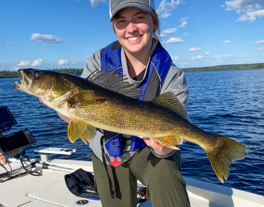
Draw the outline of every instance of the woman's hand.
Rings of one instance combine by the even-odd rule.
[[[50,108],[47,104],[45,104],[43,100],[40,98],[39,97],[39,101],[45,105]]]
[[[59,117],[67,123],[70,123],[71,119],[66,116],[65,116],[62,114],[56,111]],[[50,108],[49,106],[45,104],[41,98],[39,98],[39,101],[45,105]]]
[[[144,137],[143,140],[145,141],[146,145],[152,148],[155,152],[156,153],[161,156],[165,156],[169,154],[173,151],[175,150],[170,148],[169,148],[163,145],[162,145],[150,138],[148,138]]]

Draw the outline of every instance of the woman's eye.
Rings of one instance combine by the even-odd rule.
[[[125,22],[124,20],[119,20],[118,23],[121,24]]]

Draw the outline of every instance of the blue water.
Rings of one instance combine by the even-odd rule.
[[[214,172],[204,151],[198,146],[194,144],[185,142],[181,147],[182,161],[182,174],[185,176],[213,183],[264,195],[264,106],[264,69],[259,70],[210,71],[196,72],[186,72],[186,77],[189,88],[189,96],[187,109],[190,117],[195,125],[206,131],[224,135],[240,142],[251,149],[245,160],[237,161],[232,165],[230,175],[227,181],[223,184],[220,183]],[[72,157],[72,159],[81,160],[91,160],[91,149],[80,140],[73,144],[68,141],[67,134],[67,125],[57,116],[56,112],[40,103],[37,98],[21,92],[13,87],[13,82],[19,79],[0,79],[0,106],[8,106],[18,122],[7,134],[27,128],[31,131],[37,141],[36,145],[27,149],[27,154],[31,157],[38,157],[33,153],[33,149],[39,147],[59,147],[74,148],[78,150]],[[57,158],[66,158],[62,156],[54,156]]]

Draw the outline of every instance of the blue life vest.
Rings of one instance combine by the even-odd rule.
[[[159,41],[158,44],[154,52],[151,57],[150,61],[145,78],[142,83],[140,87],[140,94],[142,95],[138,100],[145,101],[150,101],[154,99],[157,95],[162,87],[169,70],[172,63],[172,59],[166,50],[162,46]],[[116,72],[123,76],[123,70],[121,60],[121,47],[120,42],[116,41],[103,48],[101,52],[101,70],[110,71],[117,69]],[[105,138],[108,139],[105,146],[110,156],[115,158],[123,155],[122,136],[123,135],[110,132],[104,132]],[[130,151],[132,152],[140,148],[144,148],[146,145],[143,139],[139,138],[135,136],[131,136],[131,146]],[[153,87],[148,86],[150,82],[154,83],[157,89],[153,91]],[[110,163],[115,166],[120,164],[114,164]],[[108,136],[105,135],[108,134]]]

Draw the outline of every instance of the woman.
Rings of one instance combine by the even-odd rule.
[[[96,186],[101,200],[104,207],[135,207],[137,204],[137,179],[147,186],[146,198],[152,202],[153,207],[181,207],[190,206],[185,182],[180,173],[181,159],[179,152],[161,145],[150,138],[145,138],[141,139],[137,137],[118,134],[106,131],[98,130],[95,138],[91,140],[89,145],[93,152],[93,161]],[[170,91],[176,95],[184,107],[186,107],[188,90],[184,75],[172,62],[169,54],[164,50],[159,42],[155,31],[159,31],[159,22],[154,5],[154,1],[144,0],[110,0],[110,18],[118,41],[112,43],[106,47],[95,52],[87,61],[83,72],[82,77],[87,78],[94,70],[104,70],[109,71],[116,69],[128,78],[129,83],[133,84],[138,87],[143,95],[139,100],[146,101],[151,101],[159,94]],[[60,115],[65,121],[70,122],[61,115]]]

